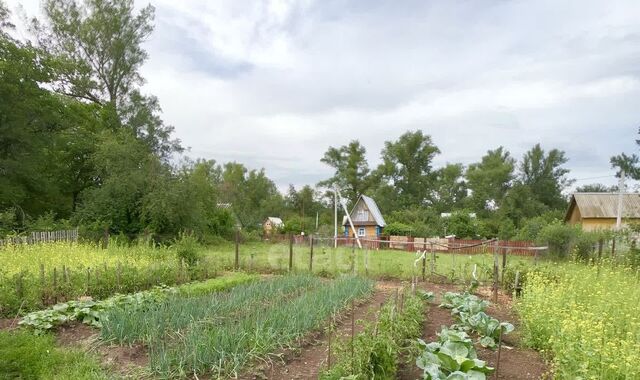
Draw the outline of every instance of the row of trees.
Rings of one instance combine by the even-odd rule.
[[[172,137],[173,127],[163,123],[159,102],[153,95],[142,94],[140,68],[148,57],[141,45],[153,31],[154,8],[150,5],[136,11],[132,0],[44,0],[44,17],[30,21],[31,41],[13,39],[9,10],[0,0],[0,176],[0,232],[5,233],[33,228],[54,228],[62,222],[83,226],[87,231],[101,234],[105,231],[133,236],[152,233],[161,238],[176,236],[180,230],[191,230],[202,236],[224,236],[230,234],[235,224],[256,225],[265,213],[279,213],[284,202],[275,185],[262,170],[250,170],[238,163],[217,164],[213,161],[184,159],[175,165],[175,160],[184,150],[179,141]]]
[[[393,228],[408,230],[415,235],[441,235],[447,231],[464,237],[483,236],[516,236],[534,218],[552,219],[558,217],[567,204],[562,192],[570,184],[564,151],[556,149],[546,150],[537,144],[517,160],[503,146],[489,151],[477,162],[466,166],[454,162],[438,168],[433,163],[440,150],[423,131],[409,131],[394,141],[385,142],[378,167],[371,168],[365,157],[366,149],[357,141],[328,149],[320,161],[335,169],[332,177],[314,186],[292,187],[283,195],[262,170],[250,169],[241,164],[183,158],[184,148],[173,136],[173,127],[162,122],[160,104],[155,96],[142,93],[140,68],[148,57],[142,44],[153,32],[154,9],[151,5],[136,10],[132,0],[43,0],[43,17],[30,21],[31,41],[14,39],[8,9],[0,0],[0,184],[0,233],[58,227],[60,223],[80,226],[99,236],[106,232],[129,236],[152,235],[161,240],[171,238],[186,229],[204,238],[228,237],[238,223],[246,230],[258,230],[265,216],[282,216],[289,232],[316,232],[316,224],[330,232],[333,219],[330,195],[320,190],[337,185],[352,204],[363,193],[374,197]],[[612,158],[612,163],[635,176],[638,157],[623,155]],[[454,212],[450,219],[440,219],[440,212]]]
[[[546,151],[537,143],[518,161],[503,146],[489,151],[478,162],[465,166],[459,163],[449,163],[439,168],[434,167],[434,159],[441,152],[429,136],[419,130],[406,132],[395,141],[386,141],[380,157],[381,164],[372,171],[365,157],[366,150],[357,140],[339,148],[330,147],[321,160],[335,170],[333,177],[320,183],[326,186],[340,186],[352,202],[362,193],[368,193],[374,197],[382,211],[394,225],[390,228],[411,229],[415,234],[442,235],[448,224],[465,227],[449,227],[449,233],[462,233],[463,237],[493,235],[502,232],[512,236],[528,219],[545,214],[556,214],[566,208],[566,198],[562,193],[572,182],[568,177],[569,170],[564,167],[567,159],[563,151],[556,149]],[[455,214],[443,221],[439,215],[443,212]],[[469,214],[475,214],[479,221],[475,221]]]

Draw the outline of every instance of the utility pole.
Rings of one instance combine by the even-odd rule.
[[[338,216],[337,217],[338,202],[337,191],[335,187],[333,188],[334,196],[334,248],[337,248],[337,242],[338,230],[337,226]]]
[[[617,218],[616,219],[616,229],[618,232],[621,228],[621,223],[623,208],[623,196],[625,189],[625,171],[621,170],[619,182],[618,187],[619,187],[618,192]]]

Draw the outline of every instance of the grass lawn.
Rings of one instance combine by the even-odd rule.
[[[108,376],[100,366],[97,359],[82,351],[56,347],[54,337],[49,334],[38,336],[27,330],[17,331],[0,331],[0,379],[76,379],[80,380],[99,379],[109,379],[114,377]]]
[[[314,247],[312,271],[317,274],[332,275],[351,272],[355,266],[356,273],[369,275],[374,278],[391,278],[410,279],[413,275],[422,276],[422,261],[415,262],[418,257],[415,252],[391,250],[371,250],[346,247],[334,248],[327,244],[321,244]],[[289,267],[289,245],[280,243],[259,243],[243,243],[239,250],[240,266],[243,270],[265,272],[287,272]],[[475,264],[477,268],[477,276],[480,281],[490,281],[492,275],[493,255],[489,253],[483,254],[457,254],[437,253],[434,266],[436,273],[457,280],[469,280]],[[221,269],[228,269],[234,267],[235,249],[233,244],[206,248],[205,255]],[[310,262],[310,246],[293,245],[293,267],[295,271],[308,271]],[[507,267],[516,267],[534,265],[533,258],[509,255],[507,259]],[[432,256],[428,253],[426,261],[426,275],[430,276]],[[502,266],[502,256],[498,260]]]

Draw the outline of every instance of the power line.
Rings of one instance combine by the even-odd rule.
[[[588,177],[584,178],[574,179],[574,181],[578,181],[589,180],[595,179],[610,178],[615,177],[615,175],[608,175],[606,176]]]

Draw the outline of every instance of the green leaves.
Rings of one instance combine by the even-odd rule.
[[[77,321],[91,326],[100,328],[105,317],[106,311],[116,307],[121,307],[126,308],[132,311],[136,309],[144,308],[166,299],[167,295],[177,292],[176,288],[161,287],[157,287],[151,290],[127,295],[118,295],[102,301],[70,301],[63,303],[57,304],[48,309],[27,314],[18,324],[30,327],[34,329],[36,334],[41,334],[55,327],[68,322]]]
[[[496,347],[496,342],[500,336],[500,332],[507,334],[514,330],[514,326],[507,322],[502,322],[486,314],[484,311],[489,304],[489,302],[482,300],[478,297],[467,293],[462,294],[458,293],[448,292],[443,295],[443,301],[440,307],[452,309],[452,314],[456,316],[461,323],[457,328],[463,330],[470,329],[476,332],[480,335],[479,343],[484,347],[487,347],[492,349]]]
[[[452,326],[452,328],[443,328],[438,335],[438,342],[426,343],[421,340],[417,341],[424,351],[415,364],[423,370],[423,380],[463,379],[484,380],[494,369],[487,366],[485,362],[477,358],[477,354],[472,341],[466,331],[473,330],[480,335],[479,343],[484,347],[494,348],[497,340],[501,333],[506,334],[514,330],[514,326],[506,322],[501,322],[483,312],[489,304],[473,294],[448,292],[443,295],[443,301],[440,307],[450,309],[460,323]]]
[[[472,341],[465,332],[449,329],[444,327],[439,334],[439,341],[428,344],[421,340],[418,341],[423,350],[422,354],[416,359],[416,365],[423,370],[423,380],[462,379],[476,379],[481,380],[486,379],[486,375],[492,372],[493,368],[487,366],[485,361],[477,359],[477,355]]]
[[[402,310],[398,310],[394,301],[387,302],[382,308],[376,323],[366,324],[363,330],[355,337],[353,346],[355,359],[351,357],[351,344],[350,339],[340,340],[334,353],[337,359],[336,365],[319,375],[321,380],[329,380],[346,379],[348,374],[358,379],[395,379],[400,357],[398,353],[408,348],[414,337],[419,335],[424,317],[424,301],[418,296],[406,296]]]

